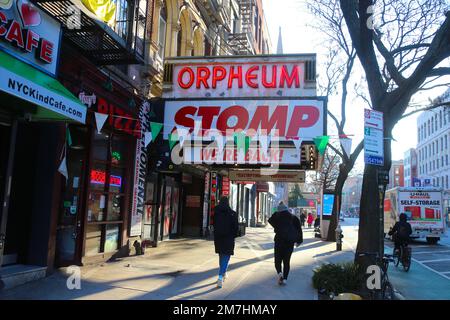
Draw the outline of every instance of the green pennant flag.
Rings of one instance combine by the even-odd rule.
[[[72,140],[69,128],[67,126],[66,129],[66,140],[69,147],[72,145]]]
[[[314,142],[321,156],[322,155],[324,154],[329,141],[329,136],[320,136],[315,138],[314,137]]]
[[[246,154],[250,146],[250,137],[246,136],[244,133],[240,132],[234,134],[234,141],[237,146],[237,150],[243,149],[245,154]]]
[[[169,140],[170,150],[174,149],[173,148],[179,140],[178,134],[176,133],[170,133],[169,136]]]
[[[154,142],[159,134],[162,128],[163,128],[163,124],[160,123],[150,122],[152,137],[152,142]]]

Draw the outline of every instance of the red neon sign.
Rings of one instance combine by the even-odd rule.
[[[106,181],[106,174],[104,171],[96,170],[91,170],[90,181],[91,184],[99,184],[104,185]],[[117,187],[121,187],[122,185],[122,177],[113,175],[111,175],[110,178],[110,186]]]

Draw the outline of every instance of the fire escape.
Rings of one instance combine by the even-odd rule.
[[[240,32],[230,34],[229,39],[230,46],[233,47],[236,55],[250,55],[255,53],[253,46],[253,19],[254,11],[256,8],[255,0],[239,0],[241,28],[240,27]]]
[[[63,29],[63,37],[80,50],[82,54],[90,59],[94,64],[99,65],[144,64],[145,58],[144,48],[146,33],[147,0],[118,0],[114,1],[116,7],[114,21],[114,25],[108,25],[87,9],[80,0],[34,0],[37,4],[60,22]],[[72,20],[75,16],[76,20]]]

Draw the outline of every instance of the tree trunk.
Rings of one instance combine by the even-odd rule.
[[[383,210],[384,194],[386,185],[382,185],[381,193],[379,188],[378,173],[381,169],[389,172],[391,165],[391,140],[387,138],[384,144],[384,166],[365,165],[361,198],[360,203],[360,215],[358,237],[358,242],[354,261],[364,268],[374,263],[373,258],[367,257],[359,257],[359,253],[376,253],[380,251],[383,255],[384,249],[384,237],[383,233],[384,225],[384,215]],[[384,137],[390,137],[391,129],[385,130]]]
[[[343,166],[340,166],[339,174],[336,183],[334,193],[335,196],[334,199],[332,214],[328,231],[327,237],[327,241],[336,241],[335,231],[337,227],[338,223],[338,218],[339,214],[342,204],[342,191],[349,172],[347,168]],[[323,209],[323,202],[322,204],[322,211]],[[339,200],[339,207],[338,204],[338,198]]]

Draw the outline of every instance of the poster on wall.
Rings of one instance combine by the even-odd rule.
[[[170,208],[171,210],[171,204],[172,188],[167,186],[166,191],[165,197],[164,214],[164,223],[163,236],[165,237],[169,236],[170,231],[171,213]]]
[[[179,188],[174,188],[173,191],[173,205],[172,210],[173,210],[172,214],[171,229],[171,234],[175,234],[177,233],[178,217],[179,192]]]
[[[137,139],[135,157],[135,163],[134,184],[131,215],[130,234],[131,237],[136,236],[140,236],[142,233],[142,222],[144,211],[145,184],[148,160],[146,151],[144,135],[143,134],[141,139]],[[139,116],[140,126],[143,132],[150,131],[150,121],[149,117],[150,109],[150,104],[146,101],[140,108]]]

